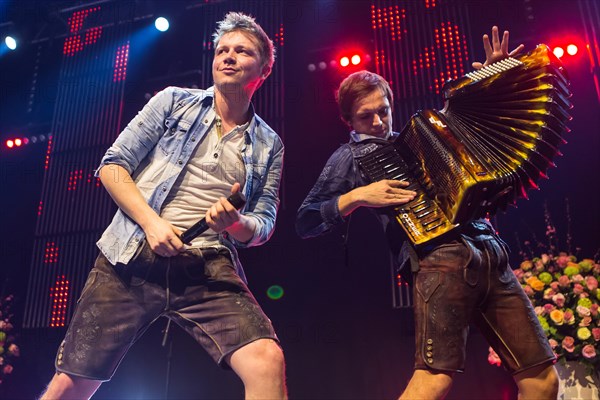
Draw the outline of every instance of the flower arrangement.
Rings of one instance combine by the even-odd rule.
[[[5,298],[0,300],[0,385],[7,375],[11,374],[13,370],[13,365],[14,359],[20,355],[19,347],[14,342],[16,337],[12,334],[13,326],[10,321],[12,317],[11,308],[13,297],[14,296],[10,295]]]
[[[559,360],[576,360],[585,364],[589,367],[595,368],[600,366],[600,354],[596,351],[600,340],[600,290],[598,289],[600,276],[600,265],[591,259],[584,259],[578,262],[575,256],[562,252],[555,256],[547,253],[530,260],[526,259],[513,271],[533,305],[536,314],[554,352]],[[491,348],[488,360],[491,364],[501,365],[498,357]]]

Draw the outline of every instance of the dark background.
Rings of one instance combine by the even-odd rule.
[[[297,208],[316,179],[329,155],[347,139],[347,128],[339,121],[332,91],[347,72],[331,69],[309,72],[307,64],[331,59],[346,46],[373,48],[373,35],[370,24],[370,1],[340,0],[336,1],[285,1],[283,17],[285,28],[285,56],[277,61],[284,64],[285,112],[283,135],[286,149],[283,196],[275,233],[269,244],[240,253],[253,291],[276,327],[286,354],[289,390],[292,398],[323,399],[358,399],[395,398],[412,375],[414,340],[412,309],[392,309],[390,276],[384,238],[372,216],[363,210],[356,211],[349,227],[343,225],[329,236],[303,241],[296,237],[293,226]],[[3,140],[22,130],[29,134],[48,132],[60,59],[50,45],[48,54],[36,55],[24,43],[22,50],[0,56],[0,176],[2,224],[0,231],[0,285],[3,294],[16,294],[15,317],[22,354],[11,377],[0,385],[1,398],[32,398],[39,394],[53,373],[53,357],[64,332],[60,329],[19,329],[25,301],[38,202],[40,197],[46,145],[37,143],[8,152]],[[581,257],[593,257],[600,248],[599,121],[600,110],[588,56],[581,45],[579,56],[565,63],[571,77],[574,109],[568,142],[540,191],[531,193],[529,200],[495,218],[497,228],[513,249],[512,263],[520,262],[518,251],[546,244],[544,214],[545,207],[557,229],[560,248],[567,251],[567,234],[572,236],[572,251]],[[160,345],[166,320],[159,320],[130,352],[111,382],[100,387],[97,399],[200,398],[242,398],[242,384],[232,372],[222,372],[196,344],[177,328],[172,329],[166,349]],[[466,1],[474,50],[471,60],[484,60],[479,38],[495,24],[511,31],[511,48],[522,42],[530,49],[540,42],[551,44],[570,36],[583,42],[580,11],[574,1]],[[458,374],[449,399],[477,399],[516,398],[513,381],[499,368],[487,364],[487,344],[474,328],[470,338],[466,374]],[[172,29],[130,69],[139,68],[139,77],[170,76],[180,63],[193,64],[194,56],[180,44],[182,36],[194,36],[194,24],[183,26],[172,20]],[[87,2],[1,2],[0,7],[0,31],[4,20],[27,28],[30,41],[38,35],[54,10]],[[127,122],[147,100],[137,94],[144,90],[141,78],[127,88],[123,122]],[[35,71],[43,100],[27,104]],[[286,290],[282,299],[274,301],[265,296],[268,286],[279,284]],[[163,7],[175,9],[184,2],[143,2],[152,13]],[[396,116],[394,127],[399,130],[405,122]],[[363,67],[375,70],[372,60]]]

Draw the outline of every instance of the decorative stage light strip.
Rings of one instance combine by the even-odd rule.
[[[70,191],[75,191],[77,188],[77,184],[83,177],[83,169],[78,169],[80,170],[70,171],[69,174],[67,190]]]
[[[49,136],[48,139],[48,144],[45,159],[44,169],[47,170],[49,167],[51,151],[52,151],[52,145],[53,143],[52,136]]]
[[[275,43],[278,43],[280,47],[284,45],[284,29],[283,22],[280,26],[279,31],[275,33]]]
[[[65,39],[63,47],[63,55],[72,56],[81,51],[88,45],[96,43],[102,35],[102,27],[94,27],[87,29],[83,41],[81,38],[81,34],[79,34],[83,27],[84,21],[89,14],[100,10],[100,7],[96,7],[85,10],[75,11],[68,20],[69,30],[72,35]]]
[[[395,41],[401,39],[402,33],[406,33],[406,30],[401,25],[402,21],[406,19],[406,9],[400,9],[398,5],[380,8],[376,8],[373,4],[371,7],[371,24],[373,30],[385,28],[389,30],[391,39]]]
[[[127,44],[118,47],[116,53],[114,65],[113,82],[123,81],[126,79],[127,65],[128,65],[129,49],[130,45],[128,41]]]
[[[50,288],[50,296],[52,299],[52,309],[49,324],[50,327],[64,327],[66,320],[67,302],[69,297],[70,285],[69,281],[64,274],[56,278],[55,286]]]
[[[53,264],[58,262],[59,251],[59,247],[57,246],[55,242],[47,242],[45,247],[44,254],[44,263],[47,264]]]

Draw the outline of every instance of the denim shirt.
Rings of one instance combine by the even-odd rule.
[[[158,214],[167,195],[197,146],[210,129],[207,114],[213,105],[214,87],[206,90],[169,87],[154,96],[127,126],[105,154],[96,172],[98,177],[100,168],[108,164],[120,165],[129,172],[143,196]],[[266,242],[273,233],[277,211],[280,203],[279,194],[284,148],[280,138],[259,116],[255,115],[255,122],[245,134],[245,143],[241,149],[241,154],[246,170],[246,181],[242,190],[248,201],[240,212],[255,221],[255,231],[253,237],[246,243],[239,242],[225,232],[219,235],[219,242],[230,251],[238,273],[245,281],[244,273],[236,249],[260,245]],[[127,264],[134,255],[146,236],[141,227],[119,209],[96,245],[113,265],[117,263]]]

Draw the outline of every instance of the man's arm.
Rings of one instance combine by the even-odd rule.
[[[352,190],[347,193],[340,196],[338,200],[338,208],[342,216],[346,216],[350,214],[359,207],[365,207],[376,208],[401,205],[413,200],[416,192],[404,189],[410,182],[394,180],[382,180]]]
[[[344,218],[360,207],[381,207],[399,205],[405,203],[414,197],[414,192],[403,189],[409,183],[392,180],[385,180],[361,186],[357,179],[352,152],[348,146],[343,146],[336,151],[327,162],[317,181],[298,210],[296,221],[296,230],[299,236],[303,238],[318,236],[330,231],[334,226],[344,221]]]
[[[118,207],[137,223],[144,231],[148,243],[153,251],[162,256],[173,256],[184,250],[184,245],[179,238],[180,231],[158,215],[148,204],[135,184],[131,176],[126,169],[119,165],[113,164],[106,164],[99,171],[100,180]]]

